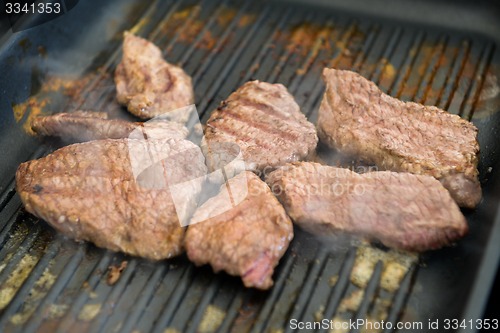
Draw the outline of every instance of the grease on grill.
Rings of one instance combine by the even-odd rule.
[[[5,283],[4,282],[0,288],[0,310],[4,309],[10,302],[15,295],[17,291],[30,274],[39,259],[38,258],[27,253],[20,261]]]
[[[308,56],[303,63],[296,71],[296,75],[304,75],[314,69],[321,69],[324,67],[334,67],[342,69],[349,69],[352,63],[354,57],[361,49],[366,37],[356,24],[352,24],[343,31],[345,27],[338,27],[329,22],[324,24],[311,23],[306,21],[293,26],[290,30],[280,31],[277,32],[276,43],[283,44],[288,51],[302,57]],[[316,61],[321,51],[325,60],[321,62]],[[315,64],[314,68],[310,67]],[[342,35],[339,35],[342,30]]]
[[[162,332],[165,333],[181,333],[180,331],[174,328],[167,328]]]
[[[376,318],[380,321],[381,320],[385,320],[388,316],[389,310],[393,302],[389,299],[376,298],[371,312],[372,317]]]
[[[344,329],[341,324],[348,321],[352,313],[357,313],[365,295],[365,290],[374,272],[376,264],[381,261],[383,265],[379,287],[392,293],[399,289],[403,278],[411,267],[417,262],[418,258],[417,254],[393,250],[384,251],[366,244],[361,244],[357,250],[355,262],[351,272],[350,278],[353,286],[349,287],[347,293],[342,299],[337,310],[337,315],[331,319],[337,323],[329,333],[338,333],[349,332],[349,329]],[[392,296],[386,299],[386,295],[393,295],[379,291],[375,294],[375,298],[371,302],[371,307],[365,319],[366,322],[379,322],[387,319],[389,311],[392,305]],[[371,333],[375,333],[380,331],[373,330],[373,326],[368,324],[363,327],[360,332]],[[331,287],[335,287],[338,279],[338,275],[334,275],[330,279],[329,283]],[[322,318],[321,307],[315,315],[315,319],[318,321]]]
[[[478,55],[470,52],[472,47],[470,41],[465,39],[456,45],[450,45],[442,40],[436,41],[425,41],[420,45],[413,46],[406,55],[408,59],[413,59],[414,66],[409,68],[402,66],[395,71],[404,76],[404,84],[399,85],[398,91],[389,91],[390,95],[405,100],[410,100],[429,105],[437,105],[454,114],[460,114],[463,118],[470,119],[476,112],[484,112],[488,115],[499,110],[500,100],[498,93],[498,80],[494,74],[499,72],[494,68],[488,68],[482,73],[477,73],[480,60]],[[395,74],[392,70],[385,68],[379,80],[379,86],[386,92],[394,82]],[[455,61],[461,64],[458,72],[452,75],[451,69]],[[474,96],[475,91],[470,88],[475,84],[482,88],[478,97]],[[446,86],[452,86],[453,90],[449,96],[444,96]],[[472,91],[473,95],[467,96]],[[484,103],[485,99],[489,102]]]
[[[53,110],[54,106],[62,96],[67,96],[71,98],[79,98],[81,92],[95,74],[90,74],[78,80],[73,80],[68,78],[54,77],[49,78],[41,85],[41,89],[22,103],[12,105],[14,118],[17,123],[21,123],[24,131],[31,135],[35,134],[31,128],[31,124],[34,118],[40,115],[46,114]]]
[[[302,23],[292,29],[287,46],[288,49],[297,53],[303,56],[310,53],[310,57],[306,61],[303,66],[296,70],[297,75],[302,75],[306,74],[310,66],[321,50],[331,51],[333,47],[332,42],[329,38],[334,32],[334,28],[330,25],[323,26],[310,23]]]
[[[346,333],[350,331],[349,328],[349,321],[346,319],[342,318],[339,316],[335,316],[332,320],[334,324],[333,325],[333,329],[330,330],[329,333]]]
[[[280,328],[272,328],[267,332],[272,333],[284,333],[284,330]]]
[[[365,323],[361,329],[360,333],[378,333],[382,331],[381,328],[378,329],[374,328],[381,324],[379,319],[368,316],[367,317],[363,319]]]
[[[350,311],[354,312],[358,309],[363,299],[364,294],[364,290],[360,289],[353,290],[350,294],[343,298],[339,306],[338,312],[342,312]]]
[[[128,263],[127,261],[122,261],[120,265],[118,266],[109,266],[109,269],[107,277],[107,284],[111,286],[115,284],[119,279],[123,270],[127,267]]]
[[[317,322],[321,322],[323,320],[324,316],[325,306],[323,305],[321,305],[318,310],[314,313],[314,318]]]
[[[101,309],[102,305],[103,304],[97,303],[95,304],[86,304],[80,312],[78,316],[78,320],[87,321],[92,321],[99,313]]]
[[[0,264],[0,274],[6,266],[8,261],[10,260],[13,254],[14,253],[9,253],[9,255],[8,253]]]
[[[396,75],[397,71],[392,63],[386,58],[382,58],[380,62],[382,63],[384,67],[383,66],[382,76],[388,80],[390,80],[392,81]]]
[[[217,22],[220,27],[224,29],[228,27],[230,23],[234,20],[237,14],[236,8],[223,6],[220,12],[220,14],[217,18]],[[245,13],[239,16],[237,24],[236,22],[237,27],[242,28],[254,22],[257,16],[253,13]]]
[[[10,318],[10,322],[15,325],[21,325],[25,323],[31,316],[35,310],[40,300],[45,297],[48,292],[56,280],[56,276],[49,271],[49,266],[44,271],[41,276],[36,282],[31,290],[29,295],[27,299],[26,299],[20,312],[16,313]]]
[[[339,276],[337,275],[333,275],[335,276],[331,276],[328,282],[330,287],[334,287],[336,284],[339,278]]]
[[[364,289],[367,285],[378,261],[382,261],[383,267],[380,284],[382,288],[392,292],[396,291],[400,286],[402,280],[408,271],[418,260],[418,255],[414,253],[391,250],[386,252],[370,246],[363,245],[358,248],[355,263],[351,275],[351,282],[355,285]]]
[[[197,330],[197,332],[204,333],[208,333],[215,332],[219,328],[223,321],[226,315],[226,312],[216,306],[212,305],[208,305],[205,311]]]
[[[51,319],[56,319],[62,317],[66,312],[69,307],[67,304],[50,304],[49,308],[48,309],[48,317]]]
[[[149,18],[147,17],[143,17],[131,28],[128,31],[134,35],[139,33],[144,27],[148,25],[149,22]]]
[[[407,75],[407,80],[404,85],[401,85],[398,92],[394,92],[396,97],[405,100],[411,100],[421,102],[421,101],[415,99],[421,82],[425,77],[427,71],[432,62],[432,59],[439,56],[445,45],[441,42],[436,44],[427,42],[417,47],[410,48],[409,57],[411,58],[415,58],[415,68],[409,73]],[[444,57],[439,57],[435,65],[431,70],[430,73],[436,71],[439,67],[443,67],[445,63],[439,63],[447,61]],[[438,93],[438,90],[428,89],[428,94],[434,94]]]

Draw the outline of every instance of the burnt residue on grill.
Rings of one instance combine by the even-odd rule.
[[[396,322],[422,320],[422,303],[431,310],[436,299],[434,283],[447,274],[457,275],[458,270],[451,264],[441,265],[433,280],[417,280],[439,264],[424,257],[420,266],[417,257],[363,244],[329,244],[297,229],[295,239],[277,267],[274,287],[266,293],[244,288],[238,279],[222,274],[213,274],[209,267],[196,268],[183,257],[155,264],[67,240],[59,236],[43,222],[33,218],[22,210],[12,187],[0,196],[0,330],[10,332],[56,331],[193,332],[266,331],[291,332],[288,323],[291,318],[314,321],[326,318],[341,321],[358,318]],[[119,24],[159,45],[168,61],[182,65],[193,78],[197,98],[196,103],[203,119],[229,94],[250,78],[286,84],[303,111],[314,123],[324,87],[320,75],[323,66],[355,70],[374,81],[391,95],[439,106],[485,124],[499,109],[498,77],[498,54],[495,43],[465,34],[423,26],[413,26],[333,11],[266,3],[241,7],[235,2],[172,0],[131,6]],[[98,54],[87,75],[74,79],[41,76],[39,90],[35,83],[31,98],[14,109],[20,126],[26,125],[30,114],[81,109],[107,111],[113,117],[130,117],[116,102],[112,74],[120,58],[121,33],[112,35],[110,45]],[[360,161],[341,160],[324,149],[322,159],[351,167],[366,166]],[[119,267],[124,260],[129,263],[113,285],[108,285],[108,267]],[[453,257],[465,253],[458,247],[446,250],[444,255]],[[477,216],[470,227],[484,229],[489,221],[477,221]],[[42,156],[48,150],[42,146],[32,158]],[[45,59],[50,60],[53,55],[48,45]],[[466,289],[468,284],[465,280],[457,288]]]
[[[216,44],[217,40],[217,30],[222,30],[226,29],[236,16],[238,11],[235,7],[223,5],[219,7],[218,11],[214,14],[216,26],[206,29],[207,20],[200,17],[202,6],[198,5],[192,5],[179,9],[172,14],[169,20],[164,21],[160,27],[160,30],[163,36],[160,38],[173,38],[176,33],[180,32],[177,37],[178,42],[186,44],[190,44],[196,41],[196,47],[201,49],[212,50]],[[240,29],[252,24],[256,18],[256,14],[252,13],[245,13],[239,17],[236,27]],[[172,45],[164,51],[167,52],[171,51]]]
[[[34,135],[31,126],[33,119],[38,116],[50,113],[54,111],[54,106],[61,102],[64,97],[74,101],[78,100],[81,90],[85,87],[95,74],[93,73],[80,78],[73,79],[55,76],[41,79],[40,88],[25,101],[21,103],[12,105],[14,119],[21,124],[25,132],[30,135]],[[33,68],[33,74],[40,73]]]

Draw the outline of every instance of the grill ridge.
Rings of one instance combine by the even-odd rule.
[[[448,36],[443,36],[437,41],[438,50],[434,51],[427,70],[420,83],[417,91],[412,98],[413,101],[417,101],[421,103],[425,102],[429,92],[432,88],[432,83],[434,79],[437,72],[440,61],[443,59],[449,40]]]
[[[462,42],[466,45],[466,47],[464,57],[463,57],[461,62],[457,64],[460,66],[456,68],[459,70],[456,73],[455,70],[452,72],[456,74],[453,76],[457,79],[454,81],[452,86],[453,88],[449,90],[449,95],[445,104],[445,110],[449,110],[451,104],[455,95],[455,93],[458,89],[459,84],[460,82],[460,78],[462,77],[466,64],[470,57],[470,54],[474,44],[473,44],[471,40],[466,40]]]
[[[182,57],[178,60],[179,66],[184,67],[186,63],[189,59],[195,50],[195,47],[199,44],[202,39],[203,35],[212,27],[213,27],[216,21],[217,17],[219,17],[224,7],[223,6],[227,5],[227,1],[225,1],[220,5],[219,5],[203,28],[198,34],[196,38],[192,41],[188,51],[184,53]],[[226,39],[231,29],[227,29],[225,33],[221,37],[218,42],[220,46],[221,41]],[[245,6],[240,9],[239,14],[241,14],[244,9],[248,6],[248,2]],[[193,72],[193,81],[197,81],[194,77],[195,74]],[[236,21],[233,19],[232,24]],[[189,28],[189,25],[184,26]]]
[[[492,43],[488,43],[486,46],[475,70],[475,73],[478,73],[470,87],[461,107],[462,111],[460,112],[467,116],[464,118],[471,120],[477,107],[479,101],[480,93],[483,87],[488,69],[489,69],[493,56],[495,48]],[[466,108],[469,110],[464,110]]]
[[[467,78],[468,80],[467,88],[458,107],[458,115],[465,118],[468,118],[468,114],[465,114],[465,107],[473,91],[476,87],[477,82],[476,76],[471,78]],[[477,60],[474,66],[473,73],[477,73],[481,66],[485,61],[484,59],[487,59],[488,55],[488,49],[490,45],[487,44],[482,46]],[[454,97],[459,98],[458,94],[455,94]]]
[[[89,330],[95,332],[99,332],[106,322],[109,317],[109,314],[114,310],[114,306],[122,295],[126,297],[124,291],[133,275],[135,270],[138,265],[138,259],[132,258],[134,259],[129,260],[127,268],[122,272],[119,281],[111,288],[107,288],[104,281],[102,283],[96,290],[97,295],[96,302],[100,300],[101,309],[92,322]],[[99,287],[105,290],[99,291]]]
[[[325,308],[323,318],[333,318],[343,296],[344,296],[350,281],[350,276],[352,269],[354,265],[355,257],[355,249],[351,248],[347,254],[340,271],[338,280],[333,291]],[[320,329],[318,332],[323,332],[325,331]]]
[[[317,99],[319,98],[324,86],[324,85],[321,79],[318,79],[312,90],[311,96],[316,96],[313,98],[309,98],[308,101],[304,102],[303,107],[308,118],[311,117],[311,113],[315,110],[314,106]],[[344,32],[341,37],[340,42],[344,45],[348,45],[352,38],[354,34],[357,24],[355,20],[351,20],[348,24],[348,28]],[[329,62],[328,67],[335,67],[340,59],[342,51],[339,47],[332,57],[333,59]],[[310,121],[314,122],[314,120],[310,118]]]
[[[206,96],[214,96],[221,86],[223,82],[227,77],[231,69],[233,69],[237,61],[241,54],[245,49],[258,30],[258,28],[260,25],[268,15],[269,7],[266,7],[263,12],[253,25],[250,32],[246,36],[243,41],[239,44],[237,49],[219,76],[215,80],[206,94]],[[203,113],[209,110],[205,109],[209,102],[209,99],[206,98],[201,101],[199,105],[199,110]]]
[[[354,320],[356,321],[359,319],[364,319],[368,311],[368,309],[375,296],[376,291],[381,278],[382,266],[383,266],[380,260],[376,265],[374,271],[366,288],[364,294],[363,299],[359,307],[357,312],[356,312]],[[357,333],[360,331],[357,329],[355,329],[350,332]]]
[[[185,271],[182,277],[177,284],[174,292],[168,300],[167,305],[164,309],[159,317],[156,322],[152,332],[161,332],[166,327],[167,327],[175,313],[182,299],[185,295],[189,286],[192,282],[193,270],[194,270],[192,265],[189,265]]]
[[[77,315],[89,297],[88,293],[83,287],[65,314],[62,318],[57,328],[57,333],[67,332],[72,324],[74,320],[76,320]],[[86,278],[87,283],[90,290],[95,290],[99,282],[101,274],[97,274],[106,270],[112,258],[112,253],[106,250],[101,258],[96,264],[89,274]]]
[[[392,31],[394,31],[391,35],[391,37],[383,51],[381,58],[377,64],[377,68],[369,78],[373,81],[378,83],[383,70],[388,66],[388,59],[391,59],[401,38],[403,34],[403,30],[401,27],[397,27]],[[385,59],[385,62],[382,60]]]
[[[306,308],[303,304],[308,304],[313,294],[313,290],[316,285],[319,281],[321,275],[326,266],[328,254],[328,251],[324,248],[320,246],[317,256],[316,255],[317,260],[313,261],[309,270],[306,274],[307,278],[304,283],[304,287],[301,291],[296,303],[294,304],[293,311],[289,317],[289,319],[295,318],[299,318],[299,320],[302,320]],[[287,326],[285,333],[292,332],[291,328]]]
[[[18,246],[18,250],[12,256],[7,264],[4,268],[1,273],[0,281],[0,285],[3,285],[6,281],[11,273],[13,272],[15,268],[26,254],[30,251],[38,236],[41,232],[41,228],[37,225],[23,240],[21,244]]]
[[[398,72],[398,79],[394,81],[390,89],[388,90],[391,95],[394,91],[395,97],[399,98],[404,88],[404,84],[408,79],[411,74],[411,71],[416,62],[417,56],[421,49],[426,36],[426,32],[419,32],[415,37],[414,41],[412,45],[408,51],[408,55],[400,70]],[[399,86],[398,90],[394,89]]]
[[[17,311],[29,293],[34,283],[38,280],[49,263],[57,254],[59,250],[60,245],[60,241],[54,241],[49,244],[48,248],[45,253],[33,269],[30,274],[24,282],[13,298],[7,306],[2,312],[2,316],[0,318],[0,327],[3,327],[6,323],[7,319]]]
[[[288,20],[291,14],[291,10],[292,9],[288,8],[275,27],[273,32],[269,36],[267,40],[265,41],[264,46],[260,49],[259,53],[255,56],[251,66],[250,65],[250,70],[246,71],[246,75],[240,80],[236,86],[240,86],[245,82],[251,79],[252,75],[256,72],[256,66],[261,63],[264,58],[268,53],[272,44],[274,38],[278,30],[283,28],[285,24]],[[208,95],[210,98],[203,99],[200,103],[200,109],[202,112],[201,117],[202,121],[208,119],[208,111],[215,107],[219,102],[216,98],[217,94],[222,88],[222,84],[216,89],[212,89]],[[221,99],[225,98],[227,96],[222,96]],[[237,59],[236,57],[233,59]]]
[[[407,301],[408,296],[411,289],[412,283],[416,276],[415,271],[417,270],[416,266],[412,266],[406,274],[401,283],[400,287],[397,291],[393,298],[393,302],[387,317],[387,322],[395,323],[401,316],[404,307]],[[394,331],[394,329],[385,328],[384,333],[389,333]]]

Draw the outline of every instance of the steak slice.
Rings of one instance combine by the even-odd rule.
[[[271,173],[266,180],[294,222],[309,232],[320,235],[346,232],[376,240],[387,246],[406,250],[421,251],[440,248],[464,236],[468,230],[466,220],[446,189],[433,177],[408,173],[398,173],[389,171],[371,172],[360,175],[347,169],[321,165],[316,163],[303,162],[285,166]]]
[[[272,277],[273,271],[279,260],[283,255],[293,237],[293,226],[284,209],[272,194],[268,186],[252,172],[245,171],[230,179],[226,184],[222,185],[219,193],[210,199],[197,209],[193,217],[198,223],[189,225],[185,240],[185,246],[189,259],[198,265],[210,264],[216,272],[223,270],[232,275],[241,276],[245,286],[261,289],[268,289],[273,285]],[[220,210],[228,201],[240,203],[214,217],[214,211]],[[241,201],[235,199],[239,196],[243,196]]]
[[[220,143],[236,143],[240,148],[248,169],[260,172],[275,168],[286,163],[305,159],[315,150],[318,140],[315,129],[313,124],[309,123],[292,96],[283,85],[256,81],[251,81],[246,83],[233,93],[212,113],[207,123],[205,137],[209,148]],[[209,163],[209,170],[221,169],[221,165]],[[223,162],[220,158],[215,161]],[[226,155],[234,155],[230,152]]]
[[[471,123],[436,107],[401,101],[385,94],[372,82],[351,71],[324,69],[323,76],[327,87],[319,110],[318,131],[321,140],[331,147],[349,155],[357,155],[385,170],[397,171],[432,176],[440,180],[460,206],[471,208],[475,207],[481,199],[481,190],[477,170],[479,146],[477,140],[477,128]]]
[[[185,229],[180,226],[179,219],[179,208],[193,212],[196,207],[197,197],[201,190],[201,184],[191,183],[184,188],[186,194],[184,207],[176,206],[167,186],[152,186],[148,182],[150,170],[160,165],[164,182],[173,183],[195,178],[206,173],[206,168],[203,156],[199,148],[189,141],[173,139],[158,140],[109,139],[66,146],[41,159],[25,162],[20,165],[16,174],[16,188],[27,211],[48,222],[52,227],[73,239],[89,241],[100,247],[154,260],[169,258],[181,253]],[[154,162],[151,166],[147,165],[150,161]]]
[[[32,124],[32,128],[35,133],[42,136],[56,136],[68,141],[77,142],[82,142],[105,139],[116,139],[129,137],[134,130],[138,130],[144,137],[149,139],[176,138],[183,139],[187,137],[189,131],[179,123],[167,121],[151,121],[143,123],[137,122],[133,122],[117,119],[108,119],[108,115],[103,112],[79,111],[68,113],[59,113],[47,116],[40,116],[34,119]]]
[[[171,64],[164,60],[160,49],[152,43],[129,32],[125,32],[124,37],[122,62],[116,67],[115,78],[118,102],[126,106],[131,113],[142,119],[149,119],[189,105],[194,104],[194,93],[191,78],[179,67]],[[177,120],[184,123],[189,118],[186,112],[185,117],[181,116]]]

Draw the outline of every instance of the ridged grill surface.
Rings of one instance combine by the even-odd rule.
[[[416,319],[426,320],[428,313],[417,309],[418,303],[450,297],[451,293],[436,294],[439,288],[425,284],[438,280],[441,286],[463,266],[452,261],[449,257],[465,252],[459,247],[423,257],[424,267],[413,262],[401,277],[398,288],[389,290],[381,285],[387,267],[382,260],[370,267],[368,279],[362,287],[352,282],[359,246],[321,241],[299,230],[293,242],[277,268],[274,287],[267,292],[245,289],[239,279],[222,274],[213,274],[209,267],[196,268],[184,257],[153,263],[96,248],[90,244],[73,242],[60,236],[43,222],[25,212],[15,191],[13,175],[1,175],[13,179],[0,196],[0,332],[71,332],[293,332],[290,320],[313,322],[324,318],[341,320],[369,318],[393,322]],[[203,123],[220,101],[249,79],[283,83],[287,86],[309,119],[315,123],[324,87],[320,73],[325,66],[358,71],[392,96],[438,106],[464,118],[474,120],[485,135],[491,130],[486,120],[492,107],[484,94],[492,88],[488,78],[494,74],[494,66],[499,63],[495,43],[487,39],[454,32],[373,19],[332,11],[271,3],[237,5],[229,1],[157,1],[150,7],[138,12],[127,26],[161,47],[167,60],[181,65],[193,77],[198,111]],[[90,77],[78,91],[78,98],[66,96],[59,102],[60,109],[87,109],[107,111],[115,116],[124,113],[116,101],[112,74],[121,56],[120,40],[115,39],[110,48],[96,58]],[[129,264],[112,287],[106,283],[108,266],[120,264],[125,259]],[[30,159],[37,158],[53,150],[57,143],[40,145]],[[445,267],[434,273],[435,262],[441,255],[447,258]],[[470,221],[484,217],[481,207],[475,212],[465,212]],[[322,147],[319,154],[325,161],[336,160]],[[460,288],[470,283],[455,277],[450,281]],[[483,176],[488,165],[482,165],[480,170]],[[441,312],[445,314],[456,310],[452,307]],[[472,225],[471,238],[478,234]]]

